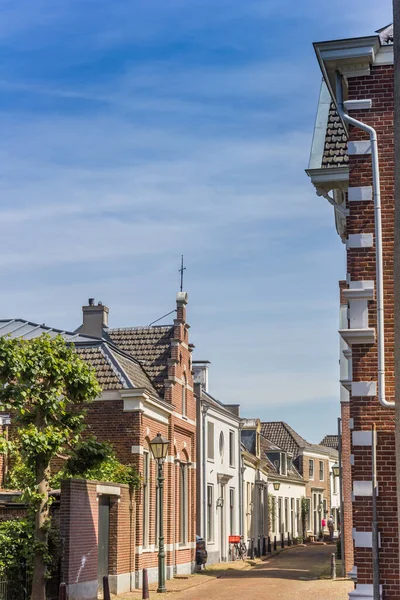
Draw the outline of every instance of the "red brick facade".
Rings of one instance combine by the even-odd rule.
[[[341,427],[342,431],[341,440],[342,472],[342,492],[343,514],[343,522],[341,526],[343,531],[344,540],[345,564],[345,570],[347,574],[353,568],[354,562],[354,553],[352,533],[353,522],[352,487],[351,464],[350,462],[351,448],[350,411],[350,402],[341,402]]]
[[[168,365],[168,376],[165,382],[165,393],[163,399],[144,397],[128,391],[116,392],[114,399],[101,399],[90,405],[87,417],[88,426],[99,440],[107,440],[112,443],[120,460],[134,465],[144,478],[144,456],[148,453],[149,466],[148,491],[143,487],[134,495],[135,537],[134,585],[140,588],[142,568],[148,568],[150,580],[157,578],[158,550],[158,537],[156,533],[156,499],[157,479],[156,464],[151,455],[150,442],[159,432],[170,441],[168,456],[164,468],[164,528],[166,551],[166,567],[167,577],[171,577],[176,573],[190,572],[194,568],[196,529],[196,403],[193,391],[193,382],[191,364],[191,350],[188,339],[189,326],[186,322],[186,300],[178,297],[177,310]],[[186,540],[182,539],[183,520],[186,527]],[[186,502],[187,514],[182,517],[181,508]],[[183,484],[181,468],[187,478]]]
[[[394,189],[393,106],[393,66],[372,66],[370,76],[350,78],[348,82],[349,99],[371,98],[372,110],[351,113],[354,117],[373,126],[377,130],[380,158],[384,271],[385,339],[386,351],[386,400],[394,400],[394,333],[393,280]],[[377,425],[377,475],[379,488],[378,507],[378,517],[381,540],[380,559],[380,580],[383,587],[385,598],[400,598],[399,572],[394,424],[394,411],[380,406],[376,398],[366,397],[351,397],[350,416],[353,420],[354,431],[370,431],[373,423]],[[377,346],[357,344],[352,347],[352,381],[377,381]],[[373,248],[347,249],[347,267],[352,281],[363,280],[376,280],[375,245]],[[347,220],[347,233],[374,233],[374,206],[372,201],[349,203],[350,215]],[[349,187],[372,186],[371,156],[349,156],[350,178]],[[371,446],[353,446],[354,464],[352,468],[353,481],[371,481]],[[355,496],[353,504],[353,527],[358,531],[371,531],[372,515],[372,502],[370,497]],[[354,548],[358,584],[372,583],[372,552],[370,548]],[[369,302],[369,327],[376,327],[376,300]],[[351,126],[349,134],[351,141],[368,139],[366,134]]]

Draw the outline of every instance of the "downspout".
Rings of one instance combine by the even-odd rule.
[[[337,106],[340,117],[349,124],[368,133],[370,137],[371,145],[372,170],[375,226],[376,262],[376,284],[377,306],[377,333],[378,355],[378,400],[383,407],[391,408],[395,406],[395,402],[386,400],[385,372],[384,307],[383,284],[383,268],[382,235],[381,202],[380,183],[379,160],[378,151],[377,134],[375,129],[350,116],[345,112],[343,103],[342,82],[341,74],[337,73],[337,84],[336,88]]]

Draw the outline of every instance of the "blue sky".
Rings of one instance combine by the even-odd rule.
[[[257,416],[264,420],[286,420],[313,443],[335,430],[338,413],[338,307],[337,280],[345,276],[344,250],[334,227],[332,208],[315,194],[304,171],[307,166],[321,76],[312,49],[312,41],[370,34],[391,21],[390,0],[338,0],[331,5],[315,0],[217,0],[0,0],[0,128],[0,223],[1,316],[25,318],[73,330],[81,323],[81,306],[90,295],[110,306],[110,326],[145,325],[174,308],[181,252],[185,255],[191,341],[196,345],[195,358],[211,360],[210,391],[228,403],[240,402],[243,416]]]

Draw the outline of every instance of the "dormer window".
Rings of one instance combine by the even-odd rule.
[[[287,458],[285,453],[281,453],[281,457],[280,463],[281,467],[280,472],[281,475],[286,475],[287,473]]]

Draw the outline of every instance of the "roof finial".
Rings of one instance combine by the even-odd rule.
[[[181,268],[179,269],[180,275],[181,273],[180,284],[180,290],[182,293],[183,289],[183,280],[184,270],[186,270],[186,268],[184,265],[184,258],[182,254],[181,259]]]

